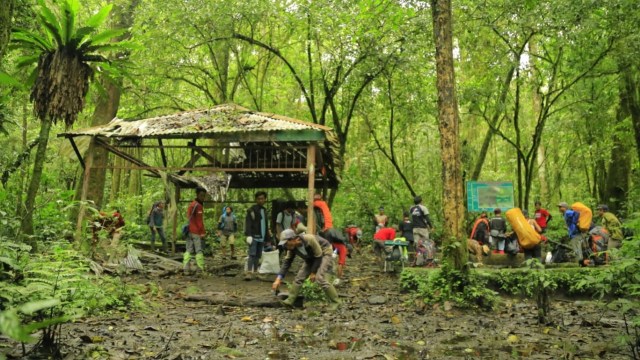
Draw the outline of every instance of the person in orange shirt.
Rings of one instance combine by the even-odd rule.
[[[322,219],[318,219],[318,215],[316,218],[316,222],[317,230],[318,234],[322,236],[322,234],[333,227],[333,222],[331,213],[328,204],[322,198],[322,194],[315,194],[314,197],[313,205],[315,209],[319,210],[322,216]]]

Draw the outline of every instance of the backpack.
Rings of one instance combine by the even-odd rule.
[[[517,238],[518,237],[512,236],[514,237],[510,237],[505,240],[505,253],[511,255],[516,255],[520,250],[519,242]]]
[[[414,227],[425,228],[428,226],[425,215],[420,206],[416,205],[409,209],[412,217],[412,222]]]
[[[314,206],[313,210],[315,219],[316,221],[316,229],[320,230],[324,229],[325,223],[324,215],[323,214],[322,210],[318,207]]]
[[[596,265],[600,265],[605,264],[609,261],[606,252],[608,248],[609,234],[602,226],[597,226],[589,231],[589,246],[592,254],[590,254],[594,261]]]

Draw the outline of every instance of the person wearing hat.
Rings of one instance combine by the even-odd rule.
[[[374,221],[376,225],[375,230],[376,232],[383,228],[387,226],[388,220],[388,216],[385,214],[383,205],[382,207],[381,205],[379,208],[379,213],[376,215],[374,215]]]
[[[571,248],[571,252],[567,254],[568,258],[573,261],[577,261],[582,264],[583,256],[583,250],[582,252],[583,240],[582,235],[578,227],[579,212],[572,210],[566,202],[560,202],[558,205],[559,210],[562,215],[568,230],[569,244]]]
[[[411,215],[413,226],[413,232],[414,242],[416,249],[416,260],[415,265],[420,265],[418,258],[421,255],[427,265],[430,265],[435,257],[435,245],[429,237],[430,231],[433,231],[434,227],[429,218],[429,211],[422,203],[422,198],[419,196],[414,196],[414,206],[409,209],[409,214]]]
[[[597,206],[598,215],[601,219],[601,226],[605,228],[609,232],[610,236],[608,248],[620,248],[623,238],[622,225],[620,221],[613,213],[609,212],[609,208],[606,204],[602,204]]]
[[[279,273],[271,288],[275,291],[279,288],[282,280],[286,275],[296,256],[300,257],[304,261],[296,276],[293,283],[289,288],[289,297],[281,303],[287,306],[293,306],[295,301],[304,281],[308,278],[312,282],[317,282],[323,290],[330,302],[330,304],[327,309],[331,311],[336,311],[341,302],[337,292],[329,280],[328,276],[332,269],[333,263],[332,254],[333,254],[331,242],[317,235],[307,234],[303,233],[297,234],[294,230],[286,229],[281,233],[279,245],[285,248],[287,252]]]

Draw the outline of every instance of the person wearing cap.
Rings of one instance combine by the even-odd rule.
[[[552,217],[550,213],[545,209],[541,207],[541,202],[538,200],[536,200],[534,206],[535,204],[535,209],[534,218],[537,223],[541,229],[541,233],[544,233],[547,227],[549,221],[551,221]]]
[[[598,215],[601,220],[601,226],[605,228],[609,232],[610,236],[608,248],[620,248],[623,238],[622,225],[620,221],[613,213],[609,212],[609,208],[606,204],[602,204],[597,206]]]
[[[329,241],[317,235],[307,234],[303,233],[297,234],[294,230],[286,229],[281,233],[279,245],[285,248],[287,252],[279,273],[272,285],[274,292],[278,289],[297,255],[304,261],[296,276],[293,283],[289,288],[289,297],[281,303],[287,306],[293,306],[295,300],[304,282],[308,277],[311,282],[317,282],[323,290],[330,302],[328,310],[333,311],[337,309],[341,302],[336,290],[328,278],[333,266],[332,252],[332,246]]]
[[[583,247],[583,239],[582,234],[578,228],[579,212],[572,210],[566,202],[560,202],[558,205],[559,210],[563,216],[563,218],[567,227],[569,239],[569,245],[571,250],[566,256],[572,261],[576,261],[582,264],[583,256],[582,245]]]
[[[413,226],[413,231],[414,243],[416,247],[416,262],[419,254],[420,256],[421,254],[428,266],[433,261],[435,254],[435,245],[429,237],[430,231],[435,230],[431,221],[430,221],[428,209],[422,203],[422,198],[419,196],[414,196],[414,205],[409,210],[409,214],[411,215]]]
[[[376,215],[374,215],[374,219],[375,225],[376,223],[375,230],[376,232],[383,228],[387,226],[388,220],[388,216],[385,214],[383,205],[382,207],[381,205],[379,208],[379,213]]]

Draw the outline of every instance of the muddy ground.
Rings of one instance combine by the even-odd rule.
[[[149,308],[142,312],[119,313],[82,319],[62,328],[63,355],[68,359],[226,359],[232,358],[263,359],[508,359],[520,358],[541,359],[626,359],[628,350],[617,344],[617,337],[625,332],[623,320],[594,301],[582,299],[557,299],[552,302],[554,324],[543,326],[537,325],[535,303],[529,299],[505,298],[494,312],[452,309],[447,306],[424,307],[409,294],[400,292],[398,274],[382,272],[371,255],[364,254],[349,261],[346,278],[338,288],[344,303],[337,313],[325,313],[322,302],[306,303],[303,309],[289,310],[281,308],[230,306],[185,300],[191,295],[223,292],[237,301],[244,298],[276,301],[270,287],[274,276],[270,275],[264,280],[243,281],[239,259],[226,270],[204,277],[186,276],[176,274],[163,278],[143,274],[131,275],[125,281],[146,284]],[[8,357],[20,357],[22,348],[15,343]],[[209,266],[219,266],[223,260],[208,258]]]

